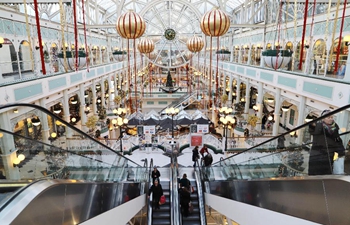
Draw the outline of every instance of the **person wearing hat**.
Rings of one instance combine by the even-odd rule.
[[[160,175],[161,177],[159,170],[158,172],[157,166],[154,166],[154,170],[153,170],[151,175],[153,180],[153,185],[154,183],[154,182],[157,178],[159,180]]]
[[[339,127],[334,120],[333,115],[330,115],[317,122],[309,124],[309,131],[312,136],[313,134],[312,146],[310,152],[308,174],[311,175],[321,175],[332,174],[333,170],[333,159],[336,152],[339,158],[345,156],[345,149],[342,143],[342,140],[339,135]],[[330,113],[330,110],[324,110],[321,114],[321,116],[325,116]]]

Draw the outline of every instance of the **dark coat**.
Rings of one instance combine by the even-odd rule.
[[[187,178],[183,178],[179,181],[180,187],[184,187],[189,188],[191,184],[189,180]]]
[[[163,190],[161,184],[156,185],[158,186],[152,185],[151,188],[150,187],[148,195],[149,197],[151,193],[153,193],[153,197],[154,201],[159,201],[160,198],[163,194]]]
[[[213,157],[209,154],[207,154],[204,158],[204,164],[206,167],[211,165],[213,161]]]
[[[153,169],[151,176],[152,174],[153,182],[155,182],[153,181],[161,176],[159,171],[158,170],[154,171]]]
[[[309,165],[309,175],[319,175],[332,174],[333,162],[334,152],[337,152],[339,155],[339,157],[344,156],[345,152],[345,149],[339,136],[339,127],[336,123],[333,133],[331,133],[326,129],[325,129],[322,121],[315,123],[309,126],[309,131],[312,136],[313,134],[313,138],[312,147],[310,152]]]
[[[194,148],[192,151],[192,161],[197,161],[199,158],[199,153],[198,148]]]

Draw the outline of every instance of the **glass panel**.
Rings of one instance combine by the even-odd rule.
[[[348,129],[348,121],[344,118],[344,114],[349,114],[346,110],[350,104],[332,112],[327,110],[321,113],[319,118],[307,115],[305,119],[305,124],[289,131],[283,134],[272,138],[233,156],[219,162],[211,170],[215,169],[217,171],[204,170],[205,175],[210,181],[221,176],[228,180],[235,179],[250,179],[280,177],[295,176],[342,174],[350,174],[350,169],[347,165],[348,163],[345,155],[349,149],[350,137]],[[345,160],[345,169],[344,166],[344,158]],[[338,167],[339,163],[342,166]]]
[[[5,171],[6,178],[12,180],[34,180],[46,177],[65,179],[73,179],[95,181],[144,181],[148,179],[145,175],[146,168],[126,158],[119,153],[119,145],[114,145],[110,147],[100,142],[72,125],[80,127],[83,120],[79,114],[80,110],[75,111],[75,121],[71,119],[70,124],[59,117],[63,112],[58,110],[59,104],[54,105],[51,109],[58,113],[57,115],[39,106],[28,104],[21,104],[16,106],[16,111],[23,113],[16,118],[11,119],[11,124],[15,124],[11,130],[0,129],[0,140],[1,156]],[[71,102],[75,102],[74,98]],[[74,112],[70,112],[72,116]]]

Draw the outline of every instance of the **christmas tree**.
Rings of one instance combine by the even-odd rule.
[[[166,87],[173,87],[172,76],[171,78],[170,71],[168,71],[167,79],[166,83]]]

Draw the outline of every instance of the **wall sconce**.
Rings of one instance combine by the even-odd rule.
[[[16,114],[19,112],[18,109],[14,109],[13,112]]]
[[[53,110],[54,113],[57,114],[61,113],[62,110],[61,107],[57,106],[55,106]]]
[[[90,107],[86,107],[84,111],[87,115],[88,114],[90,113]]]
[[[32,118],[31,120],[33,125],[35,126],[39,126],[41,123],[39,118]]]
[[[273,116],[271,115],[269,115],[268,118],[269,121],[272,121],[273,120]]]
[[[268,98],[267,101],[269,103],[273,103],[274,101],[274,99],[272,98]]]
[[[96,102],[98,103],[96,104],[100,104],[101,102],[101,98],[97,98]]]
[[[258,111],[258,107],[259,106],[255,105],[251,108],[253,108],[253,110]]]
[[[70,104],[75,104],[73,105],[77,104],[78,101],[77,100],[75,97],[72,97],[70,102],[72,103]]]
[[[107,92],[105,95],[105,98],[109,98],[109,94]]]
[[[243,96],[240,100],[241,102],[245,102],[245,98]]]
[[[1,49],[4,43],[4,38],[2,37],[0,37],[0,47]]]
[[[289,107],[287,106],[283,106],[281,107],[283,112],[287,112],[289,109]]]
[[[35,48],[36,50],[40,49],[40,46],[36,46]],[[45,44],[44,41],[42,41],[42,48]]]
[[[307,115],[306,119],[305,117],[305,122],[309,122],[313,120],[313,117],[309,115]]]
[[[290,131],[290,136],[296,138],[299,136],[297,135],[296,131],[292,131],[291,133]]]
[[[88,92],[86,90],[84,93],[84,97],[87,98],[88,96]]]
[[[19,158],[15,158],[13,161],[13,167],[17,167],[20,163],[20,159]]]

